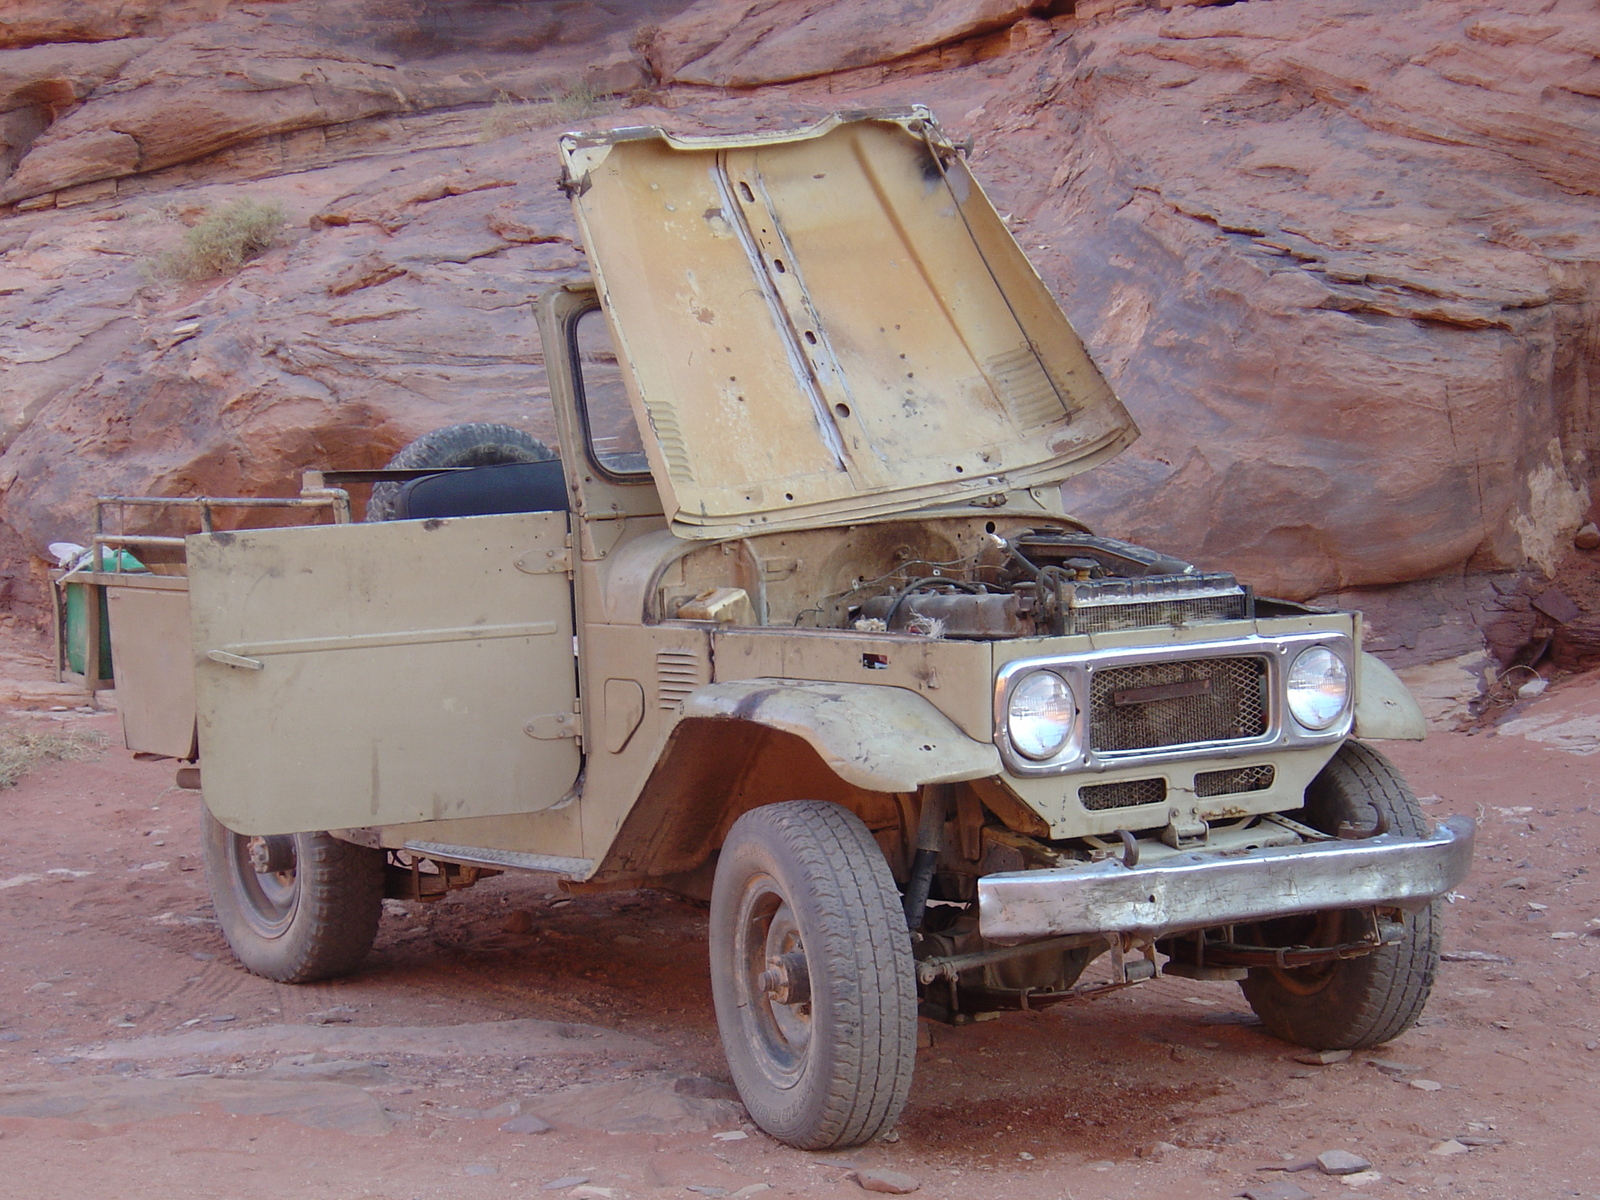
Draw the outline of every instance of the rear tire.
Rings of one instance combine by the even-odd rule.
[[[548,446],[524,431],[506,425],[489,423],[461,423],[434,430],[404,447],[386,464],[389,469],[412,469],[470,467],[551,460],[558,456]],[[381,481],[373,486],[364,517],[366,523],[394,519],[400,484]]]
[[[813,801],[775,803],[749,812],[736,820],[722,848],[713,885],[710,928],[712,985],[721,1039],[735,1084],[753,1120],[772,1136],[804,1150],[861,1144],[892,1129],[909,1093],[915,1055],[917,1005],[911,944],[898,892],[882,851],[859,818],[836,804]],[[773,981],[773,967],[784,963],[781,986]]]
[[[1426,1006],[1437,970],[1440,950],[1440,900],[1418,912],[1401,914],[1402,939],[1364,956],[1323,965],[1294,968],[1252,968],[1240,987],[1268,1031],[1285,1041],[1315,1049],[1354,1049],[1388,1042],[1413,1025]],[[1429,828],[1412,791],[1394,766],[1375,749],[1348,740],[1307,789],[1305,810],[1295,816],[1319,831],[1336,833],[1341,822],[1368,826],[1378,814],[1396,835],[1424,837]],[[1261,945],[1330,945],[1356,941],[1365,927],[1358,912],[1327,912],[1263,923],[1256,928]]]
[[[374,943],[381,915],[385,867],[385,852],[343,842],[321,831],[253,838],[227,829],[202,806],[202,856],[205,873],[223,935],[241,964],[254,973],[279,982],[304,983],[344,975],[359,967]],[[271,869],[258,871],[251,853]]]

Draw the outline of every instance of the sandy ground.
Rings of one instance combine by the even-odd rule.
[[[729,1102],[710,1009],[703,909],[653,892],[564,898],[545,877],[502,876],[428,907],[392,903],[368,966],[348,981],[298,988],[271,984],[236,967],[215,927],[198,860],[196,798],[172,788],[171,764],[137,762],[117,747],[114,715],[11,712],[12,723],[103,730],[115,743],[92,761],[45,764],[0,799],[0,1113],[0,1145],[0,1194],[16,1196],[410,1198],[544,1194],[580,1197],[857,1196],[856,1168],[885,1167],[911,1174],[927,1197],[1193,1200],[1197,1197],[1600,1197],[1600,1008],[1600,871],[1590,864],[1600,836],[1600,677],[1581,677],[1542,696],[1495,730],[1387,747],[1434,813],[1481,818],[1478,866],[1447,908],[1447,950],[1490,957],[1445,963],[1423,1022],[1386,1048],[1317,1067],[1254,1027],[1236,986],[1162,979],[1096,1001],[959,1028],[934,1027],[897,1140],[831,1154],[796,1152],[763,1136]],[[1375,1170],[1348,1183],[1314,1171],[1264,1171],[1337,1147],[1369,1158]],[[541,1114],[556,1128],[536,1135],[501,1129],[515,1112]]]

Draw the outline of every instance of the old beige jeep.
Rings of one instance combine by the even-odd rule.
[[[220,504],[272,503],[327,511],[331,524],[99,539],[156,561],[152,573],[83,569],[72,580],[105,588],[128,746],[188,761],[181,781],[204,789],[205,865],[224,934],[246,968],[276,980],[309,981],[356,969],[374,938],[384,895],[426,898],[499,870],[550,872],[575,889],[659,887],[710,898],[711,974],[731,1074],[752,1117],[775,1136],[803,1148],[855,1144],[891,1129],[910,1089],[918,1015],[955,1022],[1130,986],[1162,974],[1237,981],[1270,1032],[1307,1047],[1360,1047],[1395,1037],[1424,1008],[1438,959],[1437,901],[1468,869],[1473,824],[1429,825],[1404,781],[1364,740],[1422,736],[1421,713],[1391,672],[1361,649],[1361,617],[1255,596],[1231,576],[1092,533],[1061,510],[1058,483],[1126,447],[1135,427],[978,185],[926,109],[841,115],[792,134],[695,139],[646,128],[562,139],[563,164],[595,280],[544,297],[538,315],[561,455],[504,426],[454,426],[407,449],[388,472],[311,472],[302,496],[278,501],[185,500],[210,527]],[[347,487],[377,482],[365,523],[350,523]],[[1104,954],[1104,978],[1079,979]]]

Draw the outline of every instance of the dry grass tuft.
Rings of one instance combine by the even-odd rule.
[[[185,233],[181,247],[158,255],[153,268],[154,275],[175,280],[195,281],[236,273],[244,263],[259,256],[278,242],[288,216],[280,203],[240,198],[205,216]]]
[[[0,728],[0,788],[11,787],[42,762],[86,759],[94,756],[105,745],[106,739],[101,733],[90,731],[59,732],[13,727]]]
[[[596,93],[587,82],[581,82],[540,99],[518,100],[504,93],[499,95],[483,118],[479,140],[486,142],[552,125],[579,122],[608,111],[612,106],[608,98]]]

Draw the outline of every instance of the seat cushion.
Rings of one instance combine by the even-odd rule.
[[[560,459],[531,462],[497,464],[420,477],[406,482],[400,488],[395,514],[397,519],[418,519],[528,512],[564,512],[570,508]]]

